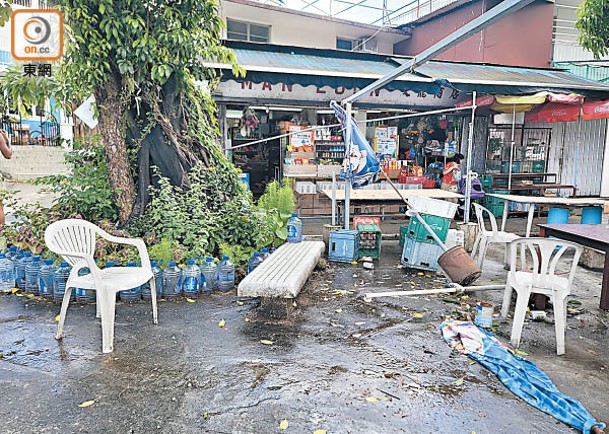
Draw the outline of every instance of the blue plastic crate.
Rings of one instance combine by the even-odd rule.
[[[437,261],[443,252],[442,248],[438,245],[434,243],[427,243],[413,240],[409,238],[406,238],[401,258],[401,262],[405,267],[428,271],[437,271],[438,267]]]
[[[328,251],[328,257],[330,261],[341,262],[347,262],[349,263],[357,260],[359,253],[359,232],[356,230],[351,230],[342,229],[336,230],[330,232]]]

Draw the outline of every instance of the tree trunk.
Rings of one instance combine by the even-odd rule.
[[[136,197],[135,184],[130,169],[124,134],[125,130],[122,120],[124,112],[124,106],[121,102],[119,83],[111,78],[102,88],[98,88],[95,95],[99,111],[99,128],[102,140],[105,148],[111,186],[114,192],[119,209],[119,219],[121,223],[125,223],[131,215]]]

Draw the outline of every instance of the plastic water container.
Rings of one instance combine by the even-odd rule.
[[[32,255],[30,251],[24,252],[24,256],[20,259],[19,259],[15,265],[15,273],[16,287],[21,289],[25,289],[25,271],[26,267],[32,260]]]
[[[15,286],[14,270],[14,266],[12,262],[7,258],[5,254],[0,254],[0,293],[7,293],[11,291]]]
[[[205,261],[201,267],[201,290],[205,293],[210,293],[217,288],[217,266],[213,261],[213,257],[206,257]]]
[[[163,295],[162,286],[162,271],[157,265],[156,261],[151,261],[151,269],[153,274],[153,278],[155,282],[156,289],[157,295],[157,299]],[[145,300],[151,300],[151,294],[150,281],[141,286],[142,290],[141,297]]]
[[[96,294],[95,290],[91,289],[80,288],[76,288],[75,293],[76,301],[83,303],[90,303],[96,301]],[[91,273],[89,267],[82,267],[78,272],[78,276],[84,276]]]
[[[248,262],[248,273],[250,273],[259,265],[264,261],[261,257],[260,252],[256,251],[253,256]]]
[[[266,248],[262,248],[260,252],[260,257],[261,261],[263,261],[265,260],[270,256],[271,252],[265,247]]]
[[[587,207],[582,209],[581,220],[581,224],[602,224],[602,207]]]
[[[302,221],[298,218],[297,213],[293,213],[291,217],[287,220],[287,241],[291,243],[297,243],[302,241]]]
[[[44,260],[44,264],[40,267],[39,278],[39,292],[42,297],[49,300],[53,300],[54,275],[56,268],[53,264],[53,259],[49,258]]]
[[[199,285],[201,277],[201,272],[200,268],[196,265],[194,259],[189,259],[186,266],[183,271],[183,291],[185,296],[193,296],[199,294]]]
[[[130,302],[136,301],[141,298],[142,290],[141,286],[136,286],[138,287],[131,288],[127,290],[119,291],[119,297],[121,301]],[[127,267],[135,267],[135,262],[131,261],[127,262]]]
[[[71,270],[71,268],[67,262],[64,261],[60,263],[60,267],[56,271],[54,275],[54,285],[53,294],[55,303],[61,303],[65,294],[66,286]],[[73,291],[70,300],[72,301],[75,299],[75,295]]]
[[[181,295],[182,289],[182,274],[180,268],[177,266],[176,261],[173,260],[169,262],[169,264],[163,271],[163,294],[165,298],[170,299],[174,298]]]
[[[234,288],[235,278],[235,266],[230,260],[228,255],[224,255],[223,259],[218,265],[218,274],[217,272],[218,279],[217,286],[220,291],[229,291]]]
[[[27,264],[25,270],[25,293],[39,295],[39,289],[38,284],[40,268],[41,268],[40,256],[32,256],[32,261]]]
[[[13,264],[14,266],[14,261],[17,259],[18,251],[17,247],[15,245],[11,245],[13,246],[9,247],[6,253],[6,258],[10,260]]]

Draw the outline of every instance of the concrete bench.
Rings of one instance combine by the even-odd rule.
[[[296,297],[302,288],[323,254],[325,249],[325,244],[321,241],[305,241],[298,243],[287,243],[281,246],[254,270],[241,281],[238,287],[238,295],[246,297],[287,298],[291,299]]]

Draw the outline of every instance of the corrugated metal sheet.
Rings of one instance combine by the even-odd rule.
[[[559,62],[555,63],[555,67],[568,70],[572,74],[588,79],[596,81],[607,82],[609,79],[609,66],[600,66],[588,64],[575,64],[567,62]]]
[[[471,83],[505,85],[557,88],[583,89],[609,91],[609,86],[590,80],[585,79],[563,71],[548,69],[519,68],[515,67],[488,65],[444,62],[429,62],[415,69],[417,73],[439,80],[445,79],[454,83]],[[393,58],[403,62],[404,59]]]
[[[559,181],[564,184],[574,184],[579,188],[578,195],[583,196],[599,196],[601,189],[601,176],[603,169],[605,138],[607,127],[607,120],[596,120],[592,121],[581,121],[580,143],[578,147],[578,122],[541,124],[534,125],[552,128],[551,146],[549,150],[547,172],[559,173]]]

